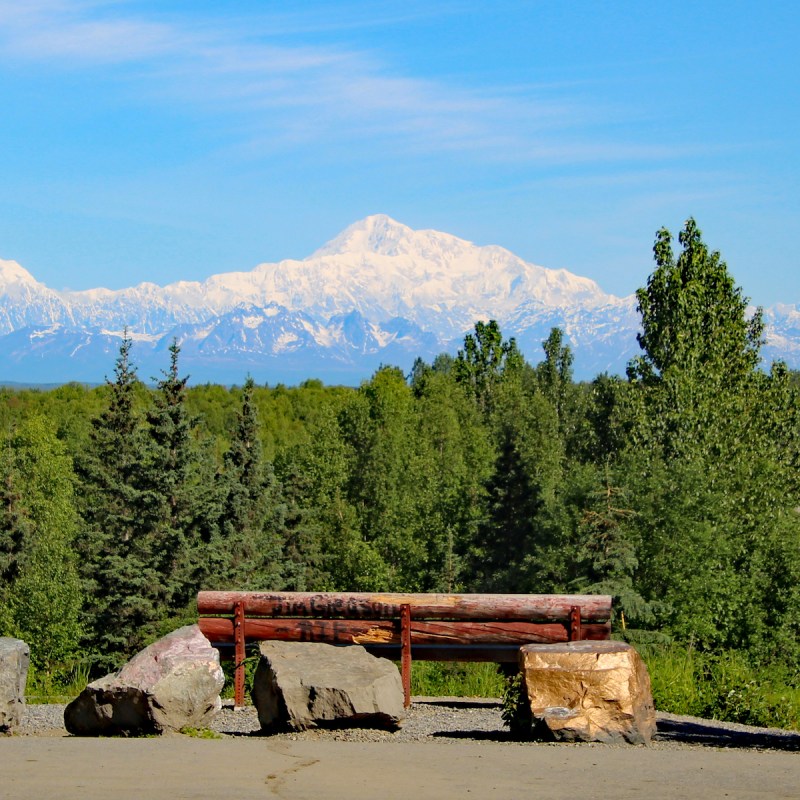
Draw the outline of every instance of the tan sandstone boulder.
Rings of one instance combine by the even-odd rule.
[[[526,645],[520,648],[520,668],[533,719],[534,735],[559,741],[628,742],[634,744],[647,744],[657,729],[649,675],[646,666],[634,648],[622,642],[604,641],[581,641],[551,645]]]

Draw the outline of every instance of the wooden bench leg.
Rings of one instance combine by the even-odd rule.
[[[401,671],[404,696],[404,703],[405,709],[409,707],[411,703],[411,613],[409,603],[401,605]]]
[[[239,708],[245,705],[245,659],[246,655],[245,642],[245,623],[244,605],[243,601],[237,601],[234,606],[234,642],[235,646],[234,691],[234,705]]]
[[[570,628],[569,633],[569,641],[580,641],[583,637],[581,623],[582,612],[580,606],[571,606],[570,611],[569,624]]]

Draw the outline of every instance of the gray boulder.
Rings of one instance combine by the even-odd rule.
[[[0,731],[7,731],[20,723],[24,705],[24,696],[30,660],[30,650],[28,645],[22,640],[6,637],[0,637]]]
[[[110,674],[90,684],[64,711],[65,728],[75,735],[136,735],[180,730],[186,727],[205,728],[221,707],[220,693],[224,680],[217,650],[211,646],[196,624],[178,629],[139,652],[119,672]]]
[[[403,693],[399,670],[388,660],[371,656],[359,645],[339,647],[322,643],[282,642],[269,641],[260,643],[260,659],[255,673],[252,695],[263,731],[298,730],[319,727],[342,727],[346,726],[396,728],[404,716]]]

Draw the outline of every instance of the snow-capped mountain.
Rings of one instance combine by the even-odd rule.
[[[120,336],[126,327],[135,342],[133,355],[145,380],[166,366],[165,351],[174,337],[182,347],[181,364],[194,381],[241,381],[248,372],[260,382],[294,382],[315,376],[331,382],[358,383],[383,362],[408,369],[416,356],[431,359],[444,350],[454,353],[477,320],[497,319],[505,336],[515,336],[529,361],[539,361],[541,343],[554,325],[562,328],[574,350],[577,377],[591,377],[603,371],[622,372],[628,359],[638,351],[635,338],[639,322],[633,297],[619,298],[604,292],[595,282],[563,270],[552,270],[526,262],[499,246],[480,247],[449,234],[428,230],[416,231],[381,214],[357,222],[305,259],[260,264],[250,271],[221,273],[202,282],[182,281],[162,287],[148,283],[121,290],[54,291],[36,280],[16,262],[0,260],[0,380],[54,382],[69,380],[98,381],[111,372]],[[800,312],[791,307],[771,310],[772,345],[800,362]]]

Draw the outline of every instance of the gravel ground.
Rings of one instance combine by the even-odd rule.
[[[402,727],[394,732],[372,729],[355,728],[316,730],[270,735],[270,740],[310,741],[399,742],[433,741],[454,743],[476,741],[517,744],[502,723],[500,703],[495,700],[450,698],[421,698],[415,698]],[[658,749],[665,748],[697,747],[770,749],[800,752],[800,732],[760,728],[669,714],[658,713],[658,732],[651,746]],[[27,705],[22,723],[13,733],[23,736],[67,736],[63,723],[64,704]],[[212,729],[225,737],[259,736],[259,727],[255,708],[235,709],[226,705],[213,722]]]

